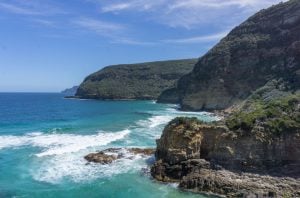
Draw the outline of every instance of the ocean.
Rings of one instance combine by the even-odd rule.
[[[135,147],[148,148],[155,148],[155,139],[159,138],[165,125],[172,119],[178,116],[184,116],[197,117],[202,120],[209,121],[217,119],[210,114],[203,112],[179,112],[176,105],[157,104],[153,101],[108,101],[65,99],[62,94],[48,93],[0,93],[0,198],[100,198],[105,197],[122,198],[141,197],[145,198],[160,197],[188,198],[205,196],[181,191],[177,189],[175,184],[162,184],[151,179],[150,175],[145,171],[154,160],[154,157],[128,154],[124,148],[124,155],[129,155],[108,165],[88,164],[83,157],[89,153],[112,147],[121,148]]]

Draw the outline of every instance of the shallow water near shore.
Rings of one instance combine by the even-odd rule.
[[[174,184],[166,185],[153,181],[149,175],[143,171],[153,161],[153,157],[145,157],[138,155],[118,160],[109,165],[87,164],[83,158],[86,154],[111,147],[139,147],[144,148],[148,147],[155,148],[155,139],[160,137],[163,127],[173,118],[179,116],[186,116],[197,117],[202,120],[209,121],[217,119],[210,114],[202,112],[181,112],[176,109],[176,105],[157,104],[152,101],[107,101],[85,100],[64,99],[62,94],[4,93],[0,93],[0,198],[17,197],[28,198],[36,197],[40,198],[81,197],[192,197],[203,197],[205,196],[179,191]]]

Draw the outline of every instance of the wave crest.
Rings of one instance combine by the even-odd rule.
[[[10,136],[12,135],[4,136],[0,136],[0,149],[9,148],[15,148],[23,146],[30,146],[42,148],[42,152],[35,155],[38,157],[41,157],[51,155],[59,155],[67,153],[77,152],[83,149],[87,149],[87,148],[106,145],[112,142],[122,139],[131,132],[127,129],[122,131],[113,133],[106,133],[102,132],[94,135],[87,135],[65,134],[47,134],[36,132],[31,133],[21,136]]]

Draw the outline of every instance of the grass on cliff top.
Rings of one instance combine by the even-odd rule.
[[[244,131],[250,131],[257,125],[262,126],[265,132],[270,132],[270,133],[279,135],[286,132],[291,132],[300,129],[300,114],[299,110],[300,94],[291,94],[287,96],[277,99],[269,101],[265,101],[261,98],[256,98],[254,97],[248,101],[247,107],[240,110],[234,113],[228,118],[226,120],[226,124],[228,128],[235,131],[240,129]]]
[[[169,126],[177,126],[182,125],[188,130],[194,130],[195,128],[199,128],[199,126],[203,126],[218,127],[223,126],[222,124],[221,126],[219,121],[216,121],[208,122],[200,120],[196,117],[177,117],[170,121],[168,125]]]
[[[172,124],[179,125],[191,126],[197,124],[195,125],[200,125],[204,123],[204,122],[200,120],[195,117],[178,117],[174,118],[172,121],[171,120],[169,124],[172,125]]]

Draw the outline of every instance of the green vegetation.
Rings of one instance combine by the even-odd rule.
[[[298,90],[300,82],[300,61],[299,57],[300,47],[300,43],[298,38],[300,27],[299,19],[300,15],[300,0],[294,0],[266,9],[254,15],[234,29],[215,46],[203,56],[199,60],[192,73],[184,76],[178,81],[177,91],[179,94],[179,99],[182,109],[187,110],[206,110],[210,111],[226,109],[235,104],[246,99],[256,90],[263,86],[272,79],[277,79],[281,78],[290,82],[291,89]],[[246,128],[253,119],[252,117],[247,117],[245,126]],[[161,96],[168,97],[172,91]],[[279,20],[284,16],[284,19]],[[261,112],[254,112],[259,114]]]
[[[234,113],[228,118],[226,120],[226,124],[230,130],[237,130],[250,131],[256,126],[260,126],[264,127],[264,131],[279,135],[285,132],[291,132],[296,130],[300,128],[300,111],[299,113],[300,94],[298,93],[296,94],[291,94],[278,98],[266,101],[261,98],[251,98],[245,103],[244,107]]]
[[[183,125],[188,125],[197,124],[199,125],[204,123],[204,122],[200,120],[195,117],[177,117],[173,119],[170,123],[170,124]]]
[[[80,98],[107,99],[156,99],[164,90],[175,87],[178,79],[192,70],[197,60],[195,59],[188,59],[184,60],[165,61],[145,63],[109,66],[87,77],[78,89],[76,96]]]

